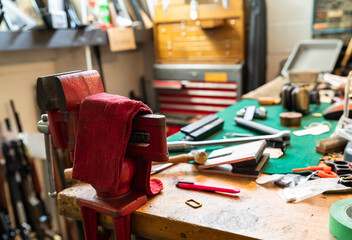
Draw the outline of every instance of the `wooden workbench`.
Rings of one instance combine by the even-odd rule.
[[[242,99],[258,99],[261,97],[280,97],[280,93],[284,84],[287,83],[288,83],[288,79],[281,76],[279,76],[277,77],[271,81],[259,87],[258,88],[243,95],[242,94]]]
[[[285,203],[278,195],[279,188],[274,186],[262,186],[257,184],[251,179],[200,173],[193,164],[179,164],[152,176],[161,179],[164,185],[164,190],[156,196],[149,198],[148,202],[132,214],[132,232],[139,236],[151,239],[251,239],[334,239],[329,230],[329,208],[334,202],[346,198],[351,198],[352,194],[333,194],[319,195],[297,203]],[[58,204],[60,213],[70,218],[81,219],[80,209],[76,203],[76,196],[90,188],[90,185],[82,183],[61,191],[58,196]],[[200,183],[223,187],[237,187],[241,189],[241,193],[236,196],[216,193],[200,192],[176,188],[175,183],[180,180],[193,181]],[[278,96],[281,89],[286,80],[279,77],[258,89],[243,96],[245,98],[256,98],[260,96]],[[202,204],[202,208],[194,209],[185,204],[185,200],[194,199]],[[112,228],[112,219],[105,216],[100,216],[100,224],[106,227]]]
[[[132,214],[132,232],[139,236],[151,239],[250,239],[254,238],[265,239],[332,239],[328,226],[329,218],[329,209],[332,203],[341,199],[352,197],[352,194],[326,195],[321,195],[296,203],[285,203],[278,195],[276,186],[264,187],[255,183],[255,181],[245,178],[199,173],[194,165],[188,164],[179,164],[152,176],[161,179],[164,185],[164,190],[158,195],[149,199],[147,203]],[[91,186],[86,184],[78,184],[59,193],[58,202],[60,214],[77,219],[81,218],[80,211],[75,199],[77,195],[87,190]],[[175,183],[180,180],[196,181],[198,183],[224,187],[238,187],[242,190],[237,196],[215,193],[201,192],[176,188]],[[199,209],[194,209],[184,203],[189,199],[194,199],[203,205]],[[110,217],[101,217],[100,221],[103,226],[112,227]]]

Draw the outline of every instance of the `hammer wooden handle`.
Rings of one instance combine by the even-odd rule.
[[[195,156],[186,154],[183,154],[175,156],[169,158],[169,160],[165,162],[152,162],[153,165],[158,165],[168,163],[175,163],[173,164],[180,163],[187,163],[190,161],[194,161],[194,157]],[[66,182],[70,184],[78,183],[80,181],[72,179],[72,168],[68,168],[64,170],[64,177]]]
[[[194,161],[194,156],[192,155],[184,154],[180,154],[182,155],[172,156],[174,157],[169,157],[169,160],[165,162],[154,162],[151,164],[155,165],[169,163],[188,163],[190,161]]]
[[[64,178],[67,184],[73,184],[78,183],[81,181],[73,179],[72,178],[72,168],[66,168],[68,169],[64,169]]]

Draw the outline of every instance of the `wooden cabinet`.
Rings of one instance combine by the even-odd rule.
[[[228,8],[223,7],[221,1],[214,3],[199,3],[197,14],[197,18],[193,20],[190,16],[191,6],[183,1],[171,1],[166,11],[163,8],[162,3],[159,2],[155,9],[155,19],[154,38],[157,63],[194,63],[225,64],[236,64],[244,60],[245,56],[244,6],[243,1],[233,0],[228,0],[229,4]]]

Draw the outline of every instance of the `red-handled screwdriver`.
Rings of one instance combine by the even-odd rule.
[[[192,182],[185,182],[179,181],[176,185],[177,187],[187,189],[197,190],[214,192],[218,192],[235,193],[239,193],[240,191],[240,189],[236,188],[233,189],[216,187],[203,185],[195,184]]]

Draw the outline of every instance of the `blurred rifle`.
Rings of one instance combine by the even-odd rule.
[[[8,185],[7,187],[6,185],[7,189],[5,189],[6,177],[6,168],[4,164],[5,164],[0,151],[0,194],[1,192],[0,199],[0,239],[3,240],[7,239],[11,240],[15,238],[16,233],[13,228],[9,215],[8,210],[8,204],[7,197],[9,200],[8,191]]]
[[[6,160],[7,174],[11,195],[11,200],[15,213],[16,225],[22,230],[21,233],[22,238],[26,239],[29,228],[26,226],[31,226],[31,230],[36,233],[36,237],[39,239],[43,239],[46,237],[52,237],[56,234],[51,230],[50,223],[50,218],[40,194],[41,191],[40,186],[33,163],[30,160],[27,155],[23,141],[19,139],[17,140],[13,140],[8,143],[4,142],[2,145],[3,154]],[[11,108],[13,112],[16,122],[17,128],[21,134],[22,132],[22,128],[18,114],[15,109],[14,102],[10,101]]]
[[[8,215],[6,211],[4,210],[2,211],[0,211],[0,239],[3,240],[11,240],[15,238],[16,233],[12,228],[10,220]]]
[[[26,158],[21,145],[23,144],[21,140],[13,140],[9,144],[5,143],[2,144],[2,150],[6,161],[7,173],[7,177],[9,184],[12,204],[15,214],[16,225],[20,229],[22,239],[29,239],[29,232],[34,231],[38,239],[45,239],[45,237],[53,238],[55,234],[50,227],[50,218],[44,206],[35,189],[35,185],[33,182],[33,169]]]
[[[23,240],[29,239],[29,235],[31,230],[31,228],[27,221],[27,214],[25,209],[25,205],[24,196],[21,186],[22,179],[20,172],[20,165],[16,158],[14,158],[13,154],[13,150],[9,147],[7,143],[2,143],[2,150],[6,163],[7,179],[9,186],[12,206],[13,206],[16,228],[20,229],[20,234]]]

